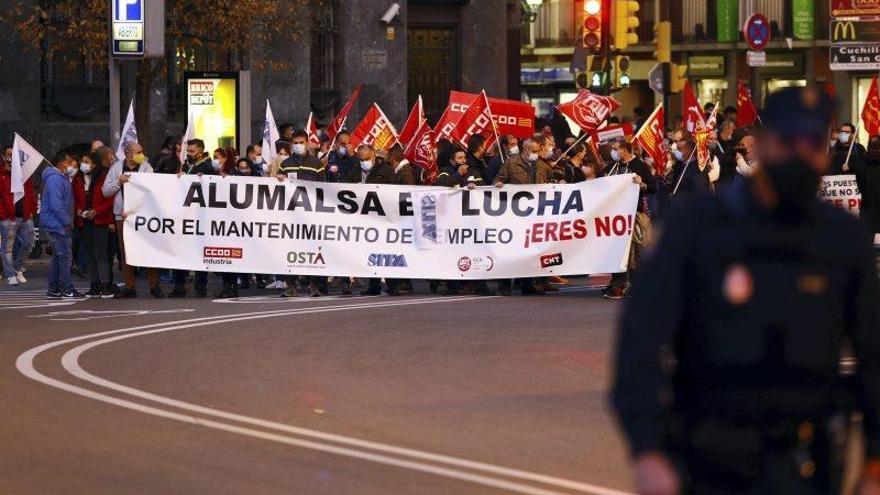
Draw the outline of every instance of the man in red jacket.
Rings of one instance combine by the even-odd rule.
[[[34,241],[34,234],[33,217],[37,209],[37,200],[33,185],[30,179],[24,183],[25,196],[19,201],[15,203],[11,189],[12,145],[7,145],[3,147],[2,164],[0,171],[0,256],[2,260],[3,276],[7,284],[11,286],[22,284],[28,282],[24,276],[24,261],[33,247]]]

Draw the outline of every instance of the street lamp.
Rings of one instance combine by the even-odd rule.
[[[521,0],[521,7],[525,15],[528,22],[532,23],[536,21],[537,15],[543,3],[543,0]]]

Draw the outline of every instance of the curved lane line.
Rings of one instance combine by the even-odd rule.
[[[81,354],[97,346],[130,338],[183,329],[208,326],[214,324],[291,315],[434,303],[455,300],[485,299],[485,297],[436,298],[432,297],[382,304],[370,303],[226,315],[185,320],[176,324],[169,322],[98,333],[49,343],[34,348],[19,356],[16,365],[20,372],[29,378],[72,393],[141,412],[254,437],[430,473],[522,493],[535,494],[555,493],[497,479],[345,448],[292,438],[173,412],[105,395],[52,379],[36,371],[32,362],[42,352],[68,343],[115,334],[116,336],[81,345],[65,353],[62,359],[63,367],[74,376],[97,385],[147,400],[198,413],[292,434],[368,449],[531,481],[596,495],[629,495],[623,492],[569,480],[472,461],[317,431],[259,419],[209,408],[153,394],[109,381],[86,372],[78,363]]]

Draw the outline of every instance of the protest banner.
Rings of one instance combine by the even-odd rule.
[[[859,214],[861,203],[861,195],[857,184],[855,175],[841,175],[823,176],[821,188],[819,192],[820,199],[826,202],[847,210],[856,215]]]
[[[575,184],[555,184],[464,189],[387,185],[342,184],[267,180],[263,178],[148,174],[133,174],[125,187],[124,230],[127,261],[132,265],[202,271],[370,277],[460,279],[485,279],[623,271],[626,264],[639,190],[628,174]]]

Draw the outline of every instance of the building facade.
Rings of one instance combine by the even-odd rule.
[[[364,90],[346,125],[353,128],[374,101],[380,105],[391,120],[401,126],[414,100],[422,94],[430,123],[435,122],[445,107],[450,89],[474,92],[485,89],[490,96],[520,98],[519,68],[522,6],[520,0],[326,0],[310,3],[308,15],[299,16],[297,34],[251,52],[218,53],[207,50],[183,53],[167,42],[165,59],[152,62],[165,65],[146,87],[143,81],[147,63],[125,62],[121,67],[123,115],[136,90],[149,91],[148,106],[138,109],[150,119],[146,150],[155,154],[166,135],[182,133],[186,116],[183,80],[184,70],[205,71],[249,70],[251,77],[252,136],[261,136],[266,98],[270,100],[278,124],[289,122],[301,128],[312,110],[323,127],[331,120],[356,85],[363,82]],[[47,155],[67,145],[101,139],[110,143],[107,64],[90,60],[74,64],[50,60],[40,49],[26,47],[10,32],[0,38],[0,109],[0,142],[12,142],[12,133],[17,131]],[[280,70],[261,66],[259,54],[289,61],[288,67]],[[400,13],[388,24],[382,17],[397,2]]]

